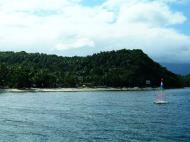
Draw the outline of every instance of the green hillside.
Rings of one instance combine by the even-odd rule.
[[[10,52],[0,52],[0,88],[22,88],[39,87],[43,88],[66,87],[79,87],[85,85],[91,87],[137,87],[144,87],[149,86],[154,87],[159,86],[160,82],[160,78],[164,78],[164,83],[167,88],[182,87],[178,76],[165,68],[156,63],[140,50],[127,50],[123,49],[118,51],[102,52],[91,56],[83,57],[62,57],[54,55],[49,55],[36,53],[16,52],[18,53]],[[151,85],[146,85],[146,80],[150,80]]]

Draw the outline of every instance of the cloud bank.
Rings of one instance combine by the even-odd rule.
[[[69,56],[78,55],[86,55],[101,51],[115,50],[124,48],[129,49],[141,49],[154,59],[161,62],[190,62],[190,36],[182,33],[173,28],[175,25],[182,24],[188,20],[182,12],[173,10],[171,5],[175,3],[184,4],[185,0],[178,1],[176,0],[107,0],[98,5],[88,6],[84,5],[82,0],[27,0],[0,0],[0,50],[5,51],[9,50],[20,51],[24,50],[28,52],[44,52],[50,54],[56,54]]]

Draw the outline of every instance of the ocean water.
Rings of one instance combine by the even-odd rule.
[[[155,91],[127,91],[113,91],[91,92],[41,92],[35,93],[31,92],[19,93],[0,93],[0,142],[70,142],[149,142],[190,142],[190,89],[178,89],[174,90],[166,90],[165,92],[167,100],[169,103],[165,105],[157,105],[152,103],[159,92]]]

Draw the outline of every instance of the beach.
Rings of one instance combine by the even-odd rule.
[[[86,92],[107,91],[146,91],[157,90],[160,88],[150,88],[152,87],[142,88],[137,87],[131,88],[114,88],[110,87],[106,88],[90,88],[86,87],[84,88],[35,88],[19,89],[0,89],[0,92]]]

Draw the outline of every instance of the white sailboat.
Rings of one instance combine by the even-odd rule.
[[[164,90],[163,78],[162,80],[161,78],[160,89],[160,94],[159,94],[154,102],[156,104],[166,104],[169,102],[165,100],[167,99],[166,98],[163,90]]]

